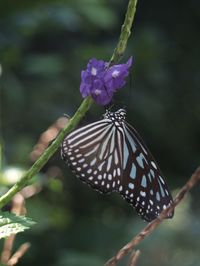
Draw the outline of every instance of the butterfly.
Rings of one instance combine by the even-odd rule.
[[[172,203],[172,197],[165,180],[156,162],[142,139],[133,127],[125,121],[126,113],[125,109],[120,109],[114,112],[107,110],[103,117],[103,119],[80,128],[66,136],[61,146],[61,157],[69,166],[79,179],[86,183],[94,189],[102,193],[118,192],[123,196],[125,200],[133,206],[141,218],[149,222],[156,218],[161,212],[164,209]],[[173,217],[173,212],[168,215],[168,218]]]

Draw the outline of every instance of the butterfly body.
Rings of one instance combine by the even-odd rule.
[[[134,128],[125,121],[126,112],[123,108],[115,112],[106,111],[103,119],[80,128],[74,131],[67,136],[62,143],[61,152],[62,157],[67,163],[75,174],[79,178],[94,189],[104,193],[118,192],[134,207],[139,215],[146,221],[150,221],[156,218],[162,210],[163,210],[173,201],[166,183],[157,164],[141,138]],[[172,212],[169,217],[173,216]]]

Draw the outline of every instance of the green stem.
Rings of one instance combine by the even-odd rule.
[[[71,131],[73,130],[89,109],[94,101],[88,96],[82,103],[78,109],[65,128],[61,130],[59,134],[53,142],[44,152],[26,173],[23,177],[0,198],[0,209],[11,200],[13,196],[21,190],[28,182],[34,175],[36,175],[52,156],[56,152],[65,136]],[[135,13],[137,0],[130,0],[128,6],[126,14],[124,23],[122,27],[120,36],[117,47],[115,48],[114,52],[110,61],[111,63],[118,62],[124,52],[126,48],[127,42],[131,32],[131,28]]]
[[[87,97],[82,103],[78,109],[65,128],[61,130],[59,134],[53,142],[44,152],[32,166],[26,173],[12,188],[0,198],[0,208],[1,208],[11,200],[14,195],[22,189],[33,176],[37,174],[40,170],[52,156],[56,151],[59,147],[62,141],[66,134],[67,134],[75,128],[75,127],[83,117],[88,110],[91,106],[93,102],[93,100],[89,97]]]
[[[122,57],[127,45],[127,42],[131,33],[131,31],[132,25],[136,10],[137,0],[130,0],[128,5],[126,14],[125,18],[124,23],[121,28],[121,33],[119,38],[118,43],[115,49],[110,61],[111,64],[118,62],[121,58]]]

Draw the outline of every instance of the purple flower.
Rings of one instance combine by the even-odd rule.
[[[112,99],[114,92],[123,87],[126,83],[125,79],[129,73],[129,69],[132,64],[132,57],[124,64],[114,65],[108,68],[108,62],[104,62],[103,60],[98,60],[94,58],[90,60],[87,66],[87,69],[81,72],[81,80],[80,91],[83,97],[91,96],[94,100],[96,102],[101,105],[105,105],[109,103]]]

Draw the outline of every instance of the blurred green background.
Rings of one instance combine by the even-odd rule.
[[[0,61],[2,68],[2,74],[0,78],[1,106],[1,144],[3,148],[3,160],[0,192],[3,193],[19,175],[31,165],[40,149],[44,148],[48,136],[41,135],[52,125],[55,130],[55,122],[65,113],[71,116],[82,101],[79,91],[80,71],[85,68],[88,60],[92,57],[109,60],[118,39],[126,8],[127,1],[105,0],[85,0],[53,1],[49,0],[21,1],[0,1]],[[126,106],[128,113],[128,120],[140,133],[156,158],[168,181],[171,190],[175,193],[179,187],[183,185],[199,163],[200,131],[200,73],[199,69],[200,55],[199,48],[200,4],[197,0],[153,1],[139,1],[132,34],[126,52],[122,61],[126,61],[129,56],[133,54],[134,62],[130,77],[125,88],[115,96],[115,108]],[[147,224],[139,218],[131,207],[116,194],[110,195],[100,195],[75,178],[61,159],[58,152],[48,163],[34,180],[40,192],[26,201],[27,215],[33,218],[38,223],[30,230],[17,236],[14,246],[14,251],[25,241],[31,242],[31,248],[17,265],[82,266],[100,266]],[[199,206],[200,192],[198,184],[178,207],[174,219],[163,223],[153,234],[140,244],[141,255],[137,265],[162,266],[200,266],[200,210]],[[83,124],[98,120],[105,111],[102,107],[94,106],[87,115]],[[125,259],[118,265],[126,265]],[[11,180],[7,178],[9,173]]]

